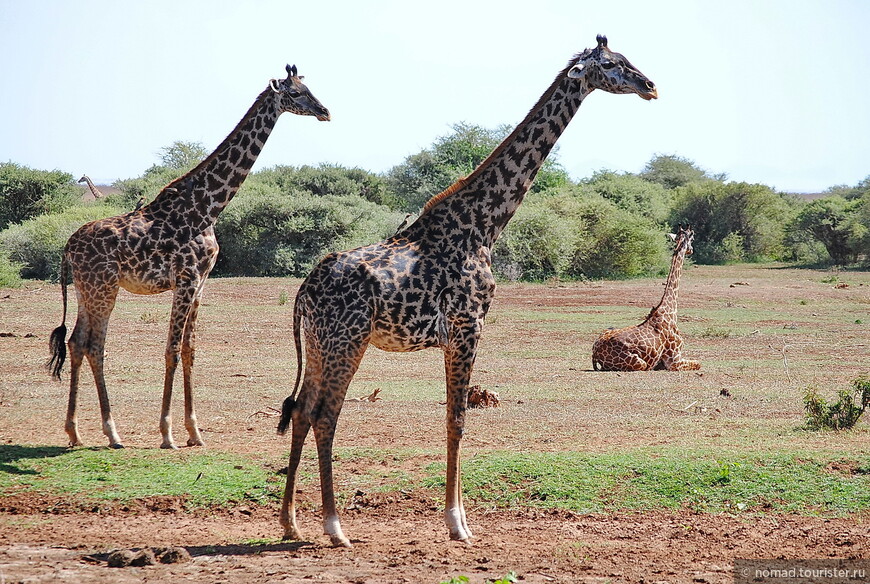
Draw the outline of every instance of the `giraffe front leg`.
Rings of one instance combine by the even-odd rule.
[[[695,360],[687,360],[680,357],[678,360],[674,360],[668,370],[676,371],[699,370],[701,366],[700,362]]]
[[[445,521],[452,540],[469,543],[473,533],[469,528],[462,498],[461,475],[461,441],[464,431],[467,402],[468,388],[475,359],[480,330],[480,322],[473,322],[467,326],[457,327],[450,331],[448,345],[444,351],[447,388],[447,471],[445,513]]]
[[[683,359],[680,349],[666,354],[663,358],[662,361],[666,369],[670,371],[677,371],[698,370],[702,367],[699,361]]]
[[[320,471],[324,534],[328,535],[333,546],[351,548],[352,544],[342,531],[340,520],[336,506],[333,482],[332,459],[332,450],[336,421],[322,418],[314,427],[314,431],[317,445],[319,466]]]

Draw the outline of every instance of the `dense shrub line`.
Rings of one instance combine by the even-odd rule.
[[[855,186],[836,185],[814,200],[778,192],[766,185],[727,181],[725,175],[709,173],[687,159],[674,155],[655,155],[639,174],[602,170],[580,181],[572,181],[554,153],[538,174],[533,188],[493,250],[494,269],[501,278],[531,280],[554,278],[623,278],[663,273],[667,268],[669,255],[665,234],[680,224],[691,224],[696,232],[694,261],[701,263],[754,262],[776,260],[814,264],[863,265],[870,256],[870,175]],[[382,174],[330,164],[311,167],[278,166],[253,173],[215,225],[221,251],[214,275],[302,276],[327,252],[372,243],[393,233],[407,212],[413,214],[432,196],[475,168],[511,130],[508,126],[491,129],[458,123],[451,133]],[[149,167],[142,176],[115,182],[120,192],[94,203],[83,203],[72,175],[64,172],[35,170],[9,162],[0,165],[0,286],[14,285],[18,278],[57,278],[61,248],[71,233],[85,222],[131,210],[139,199],[151,200],[165,184],[189,170],[208,153],[200,144],[177,142],[161,150],[160,162]]]

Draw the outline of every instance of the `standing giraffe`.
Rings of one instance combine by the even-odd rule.
[[[93,182],[87,175],[83,175],[76,183],[86,183],[89,189],[95,200],[101,198],[105,196],[96,186]]]
[[[86,224],[70,237],[63,254],[60,279],[63,302],[63,323],[52,332],[50,340],[52,355],[49,366],[55,379],[59,379],[66,353],[67,278],[71,269],[78,301],[78,318],[68,343],[70,354],[70,391],[65,429],[72,447],[83,444],[77,430],[76,409],[80,365],[86,355],[96,382],[104,431],[112,448],[123,447],[112,418],[103,370],[104,348],[108,321],[120,287],[137,294],[152,294],[174,290],[168,339],[165,354],[165,373],[160,425],[162,448],[174,448],[171,429],[170,403],[174,374],[180,357],[183,369],[185,404],[185,425],[189,435],[188,446],[203,445],[192,403],[192,374],[195,340],[195,325],[204,283],[216,260],[219,248],[214,233],[214,223],[246,178],[280,115],[284,112],[313,116],[322,121],[330,120],[329,112],[302,83],[295,66],[287,65],[287,79],[271,81],[235,128],[214,152],[188,173],[168,184],[152,202],[132,212]]]
[[[445,519],[451,539],[467,541],[471,536],[461,498],[460,477],[460,441],[464,426],[468,387],[483,321],[496,290],[489,251],[523,199],[542,163],[586,96],[597,88],[613,93],[634,93],[647,100],[657,97],[655,86],[620,54],[608,50],[606,37],[598,36],[598,45],[574,57],[519,125],[476,170],[427,202],[418,218],[405,229],[380,243],[326,256],[303,282],[295,299],[293,322],[298,372],[293,394],[284,401],[278,430],[282,435],[292,423],[292,443],[280,520],[286,539],[300,539],[295,516],[296,479],[302,448],[309,429],[313,427],[319,458],[324,530],[334,545],[351,546],[342,531],[334,499],[331,455],[336,424],[348,386],[369,343],[383,350],[405,352],[440,346],[444,355],[447,391],[447,480]],[[302,361],[300,332],[304,323],[306,362],[301,387]]]
[[[677,325],[677,298],[680,278],[685,256],[693,254],[693,229],[680,227],[677,235],[670,234],[675,241],[675,249],[663,296],[659,304],[653,308],[645,320],[640,324],[620,329],[609,329],[603,332],[593,345],[592,361],[594,370],[627,371],[640,371],[658,369],[675,371],[700,369],[700,362],[691,360],[684,360],[681,354],[683,340]]]

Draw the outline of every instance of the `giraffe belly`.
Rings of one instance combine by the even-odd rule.
[[[149,295],[162,293],[173,288],[169,281],[148,282],[126,279],[118,283],[121,287],[129,292],[136,294]]]
[[[370,343],[381,350],[393,352],[411,352],[439,346],[438,340],[434,335],[420,334],[413,334],[411,330],[405,325],[396,325],[389,328],[374,326],[372,333]]]

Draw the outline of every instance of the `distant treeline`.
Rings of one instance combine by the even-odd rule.
[[[865,266],[870,256],[870,175],[855,186],[835,185],[814,200],[776,191],[765,185],[728,181],[724,174],[713,174],[677,155],[655,155],[639,174],[601,170],[579,181],[573,181],[554,155],[550,155],[523,204],[493,249],[494,269],[499,277],[514,280],[624,278],[663,273],[667,270],[669,251],[665,235],[681,223],[696,230],[694,262],[711,264],[780,261],[809,265]],[[393,234],[407,213],[416,214],[426,201],[482,162],[511,128],[486,129],[476,125],[456,124],[453,131],[383,174],[328,164],[312,167],[277,166],[251,174],[215,226],[221,249],[214,276],[303,276],[327,252],[371,243]],[[14,285],[19,278],[57,279],[61,251],[68,237],[85,222],[130,211],[140,199],[149,201],[169,182],[188,171],[209,153],[198,143],[177,142],[161,150],[160,160],[139,177],[116,181],[117,192],[89,203],[82,200],[82,189],[67,172],[34,170],[11,162],[0,164],[0,286]]]

